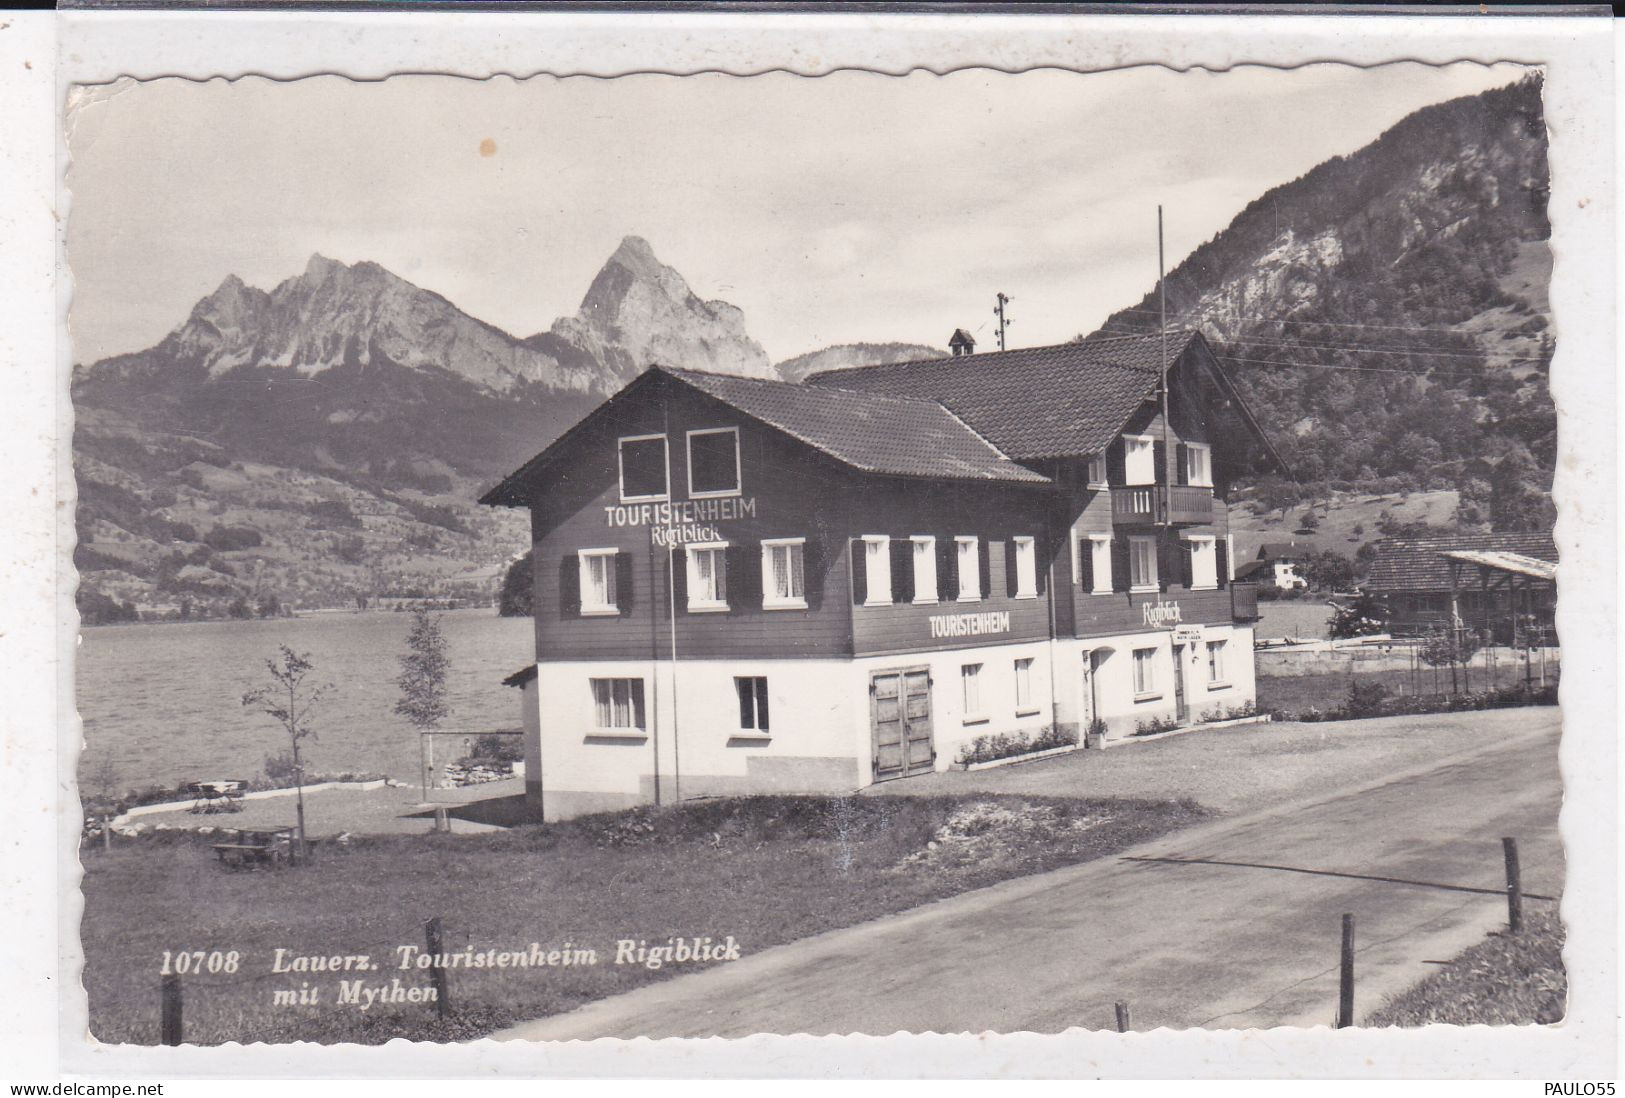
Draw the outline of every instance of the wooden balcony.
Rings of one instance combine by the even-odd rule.
[[[1212,487],[1146,485],[1111,488],[1114,523],[1128,525],[1147,525],[1163,523],[1178,525],[1198,525],[1213,522],[1214,503]]]

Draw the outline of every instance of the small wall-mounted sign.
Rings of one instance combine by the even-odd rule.
[[[1173,631],[1173,642],[1183,644],[1193,644],[1200,643],[1205,635],[1202,625],[1177,625]]]

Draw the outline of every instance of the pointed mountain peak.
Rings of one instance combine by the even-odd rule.
[[[308,261],[304,273],[304,278],[322,280],[334,273],[347,269],[345,264],[314,252]]]

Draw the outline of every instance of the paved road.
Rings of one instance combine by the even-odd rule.
[[[1113,1001],[1128,1001],[1136,1029],[1330,1024],[1334,1012],[1340,915],[1355,913],[1357,933],[1357,1012],[1366,1013],[1496,926],[1505,916],[1501,835],[1520,838],[1526,893],[1557,897],[1564,873],[1556,819],[1561,797],[1554,722],[1537,721],[1521,734],[1486,739],[1477,752],[1308,803],[1221,820],[1136,848],[1127,855],[1005,883],[864,925],[835,931],[517,1027],[497,1037],[534,1039],[832,1033],[1059,1031],[1068,1027],[1113,1028]]]

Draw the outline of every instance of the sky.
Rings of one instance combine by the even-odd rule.
[[[1406,63],[1365,70],[1340,65],[1179,73],[1152,66],[1090,75],[1043,69],[1014,75],[982,70],[890,77],[873,74],[495,79],[412,76],[359,84],[336,77],[128,83],[77,95],[68,120],[68,257],[75,284],[70,323],[77,363],[153,346],[231,273],[265,290],[302,271],[314,252],[349,263],[370,259],[515,336],[528,336],[575,312],[591,280],[625,235],[639,235],[701,295],[742,307],[748,329],[775,361],[835,343],[901,341],[943,345],[956,326],[993,345],[995,293],[1010,295],[1010,346],[1048,345],[1087,331],[1155,286],[1157,204],[1164,205],[1168,268],[1222,229],[1251,199],[1332,157],[1354,152],[1416,108],[1514,81],[1523,70],[1466,63],[1438,68]]]

